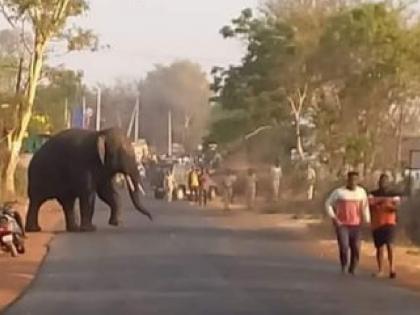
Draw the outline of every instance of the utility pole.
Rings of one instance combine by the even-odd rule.
[[[135,122],[136,118],[136,111],[137,107],[135,105],[134,107],[130,117],[130,121],[127,131],[127,137],[131,137],[132,132],[133,128],[134,124],[135,126],[136,120]]]
[[[69,123],[69,107],[68,109],[69,105],[68,99],[66,96],[64,106],[64,121],[65,127],[66,129],[70,128]]]
[[[140,102],[139,97],[138,95],[136,99],[135,110],[135,141],[136,143],[139,139],[139,122],[140,106]]]
[[[96,120],[96,131],[99,131],[101,128],[101,91],[99,87],[97,87],[97,103]]]
[[[170,109],[168,112],[168,156],[171,157],[172,155],[172,113]]]
[[[82,128],[84,129],[88,127],[87,125],[86,127],[86,98],[83,94],[82,101]]]

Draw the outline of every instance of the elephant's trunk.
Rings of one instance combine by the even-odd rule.
[[[149,211],[146,210],[142,204],[140,198],[141,200],[140,195],[142,192],[142,190],[140,182],[136,180],[133,180],[132,176],[128,175],[125,176],[129,193],[131,199],[133,204],[137,210],[146,216],[151,220],[153,220],[152,216]]]

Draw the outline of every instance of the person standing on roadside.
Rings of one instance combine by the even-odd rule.
[[[208,196],[210,188],[210,177],[207,170],[206,169],[202,169],[199,178],[199,182],[200,186],[199,191],[199,205],[202,206],[206,207],[207,205]]]
[[[167,199],[168,202],[172,202],[173,198],[174,190],[176,185],[175,182],[174,175],[172,170],[168,170],[165,175],[164,180],[164,189],[166,193]]]
[[[193,202],[198,202],[199,194],[199,176],[198,172],[195,167],[193,167],[189,175],[189,182],[190,190]]]
[[[254,209],[255,205],[257,189],[257,177],[255,172],[252,168],[248,170],[247,179],[246,194],[247,204],[247,208],[250,209]]]
[[[236,177],[233,172],[232,170],[227,170],[226,174],[223,180],[223,191],[224,197],[223,195],[224,205],[224,209],[226,210],[230,210],[230,207],[233,202],[234,187],[233,187],[236,181]]]
[[[400,196],[394,192],[389,187],[390,180],[388,174],[381,174],[378,184],[378,189],[370,193],[369,199],[371,215],[372,220],[371,224],[374,243],[376,250],[376,257],[378,270],[375,276],[379,277],[383,277],[383,270],[384,248],[386,247],[388,256],[389,272],[389,277],[392,279],[396,278],[396,273],[394,263],[393,243],[395,235],[395,229],[397,221],[397,209],[400,202]]]
[[[316,172],[314,168],[311,164],[308,164],[307,173],[307,199],[309,200],[313,200],[314,196],[316,180]]]
[[[279,161],[277,160],[270,170],[271,183],[272,187],[272,201],[277,202],[279,198],[280,188],[282,176],[283,174],[281,166]]]
[[[363,220],[368,224],[370,221],[370,216],[367,193],[359,184],[359,174],[356,172],[348,172],[346,186],[335,189],[326,201],[325,206],[327,214],[332,220],[335,228],[338,244],[341,269],[343,273],[347,272],[354,275],[358,264],[360,256],[360,245],[361,227]],[[350,263],[349,260],[349,251],[350,253]]]

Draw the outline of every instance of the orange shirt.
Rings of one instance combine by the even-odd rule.
[[[396,225],[397,221],[397,207],[399,203],[400,199],[398,196],[391,196],[369,195],[369,201],[371,216],[371,226],[373,230],[382,227],[386,225]]]

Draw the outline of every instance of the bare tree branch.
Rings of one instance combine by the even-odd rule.
[[[21,32],[21,39],[24,49],[27,53],[31,54],[32,53],[32,49],[29,45],[26,40],[25,23],[25,19],[22,19]]]
[[[16,26],[15,22],[14,22],[12,17],[7,13],[7,10],[5,4],[1,3],[0,5],[0,9],[1,13],[9,25],[14,29],[16,28]]]
[[[271,129],[274,127],[270,125],[264,125],[266,126],[262,126],[258,128],[252,132],[246,135],[245,135],[244,139],[247,140],[248,140],[253,137],[257,135],[263,131],[266,130]]]

